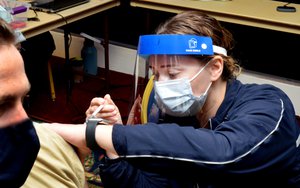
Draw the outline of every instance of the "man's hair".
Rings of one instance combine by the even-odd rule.
[[[4,45],[15,44],[16,39],[13,29],[9,26],[7,22],[1,18],[0,19],[0,46]]]

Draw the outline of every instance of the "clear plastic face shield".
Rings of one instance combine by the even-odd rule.
[[[202,104],[198,105],[204,100],[202,96],[194,96],[189,83],[202,72],[205,66],[199,66],[199,60],[192,56],[210,56],[216,53],[226,55],[226,51],[223,47],[214,46],[210,37],[191,35],[161,34],[163,35],[146,35],[140,36],[136,60],[135,73],[135,96],[139,95],[143,97],[142,110],[142,120],[144,115],[147,121],[149,121],[149,115],[154,110],[150,108],[152,104],[156,105],[161,113],[165,113],[174,116],[189,116],[194,115],[194,112],[198,110]]]

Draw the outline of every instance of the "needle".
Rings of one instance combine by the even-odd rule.
[[[92,113],[91,118],[97,117],[96,116],[96,114],[100,112],[104,106],[105,105],[101,105]]]

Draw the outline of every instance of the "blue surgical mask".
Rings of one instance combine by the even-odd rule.
[[[0,183],[1,187],[20,187],[25,181],[30,172],[38,153],[40,146],[39,140],[34,127],[33,126],[32,121],[28,119],[15,125],[9,125],[4,128],[0,128]]]
[[[193,78],[189,79],[185,78],[173,80],[161,81],[154,81],[155,99],[157,104],[161,111],[169,115],[179,117],[194,116],[200,111],[204,104],[206,100],[208,91],[211,85],[211,82],[205,92],[198,97],[194,96],[192,90],[190,82],[194,80],[205,68],[209,63],[209,61]]]

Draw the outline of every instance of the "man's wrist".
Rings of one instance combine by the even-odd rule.
[[[89,119],[88,121],[87,119],[86,126],[85,136],[86,138],[86,146],[93,151],[100,151],[104,154],[105,152],[98,144],[96,140],[96,128],[98,125],[98,121],[94,119]]]

